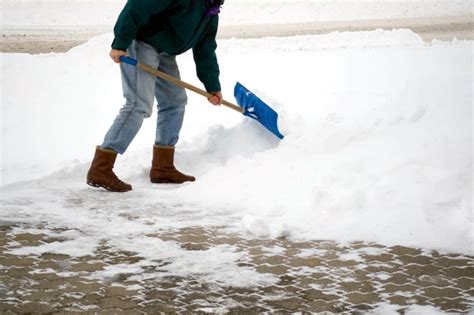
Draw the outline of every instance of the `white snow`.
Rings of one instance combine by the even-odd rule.
[[[472,41],[435,42],[427,44],[409,30],[377,31],[372,32],[338,33],[316,36],[220,41],[218,50],[224,96],[231,102],[233,85],[238,79],[280,113],[279,125],[286,138],[280,142],[257,123],[228,109],[212,107],[200,97],[190,93],[185,122],[176,157],[178,167],[199,177],[197,182],[180,186],[149,184],[148,176],[156,115],[147,120],[126,154],[119,158],[115,169],[119,176],[133,184],[134,191],[124,194],[113,194],[86,186],[85,177],[95,145],[99,144],[122,104],[119,68],[107,58],[112,34],[100,36],[64,54],[0,54],[1,133],[0,176],[1,192],[0,221],[32,224],[16,228],[15,232],[43,233],[60,239],[56,242],[10,250],[15,254],[65,253],[72,256],[91,255],[105,242],[113,250],[132,251],[144,259],[134,264],[113,266],[94,273],[91,277],[111,279],[125,273],[138,273],[138,277],[156,277],[174,275],[198,277],[202,282],[241,286],[275,283],[277,278],[238,265],[245,255],[229,244],[202,251],[187,251],[172,241],[160,241],[152,234],[194,225],[217,227],[222,232],[239,232],[248,237],[289,237],[295,239],[326,239],[340,242],[361,241],[420,247],[427,253],[432,249],[473,255],[472,168],[472,51]],[[221,17],[222,26],[388,18],[448,16],[473,14],[470,0],[372,1],[336,0],[269,1],[232,0],[226,2]],[[125,0],[1,0],[2,30],[100,29],[110,31]],[[191,54],[178,58],[183,79],[198,86]],[[373,247],[341,255],[342,259],[357,260],[362,256],[379,253],[381,249]],[[436,309],[426,306],[409,306],[408,313],[435,313]],[[156,265],[161,258],[167,267],[148,273],[142,272],[147,265]],[[325,249],[308,249],[301,256],[327,253]],[[396,312],[392,306],[382,305],[375,313]],[[273,247],[271,253],[280,254],[284,248]],[[387,279],[387,274],[378,272],[376,278]]]
[[[378,272],[373,274],[373,277],[379,279],[383,281],[390,279],[392,276],[391,274],[384,272]]]
[[[405,314],[412,315],[427,314],[434,315],[445,314],[449,314],[451,313],[443,312],[432,306],[426,305],[410,305],[404,310]],[[385,304],[381,304],[378,308],[368,313],[368,314],[381,315],[394,315],[399,314],[398,310],[398,306],[394,305]]]
[[[84,178],[93,153],[122,104],[119,70],[107,57],[112,34],[98,37],[64,54],[29,55],[25,54],[2,54],[2,122],[2,204],[0,215],[4,220],[35,223],[47,222],[80,230],[87,246],[82,248],[73,240],[66,242],[82,253],[91,252],[101,238],[116,239],[117,248],[129,246],[128,238],[138,239],[159,229],[195,224],[224,226],[259,237],[289,236],[298,239],[358,240],[467,253],[473,253],[472,184],[472,42],[462,41],[425,43],[409,30],[379,31],[363,33],[336,33],[320,36],[221,41],[218,51],[225,97],[231,101],[233,84],[238,79],[280,113],[279,125],[286,138],[280,142],[257,123],[225,108],[212,107],[200,97],[191,94],[176,161],[179,168],[198,176],[197,182],[180,186],[153,186],[147,180],[154,132],[154,118],[147,120],[128,152],[118,159],[116,172],[134,185],[134,191],[126,194],[111,194],[86,187]],[[179,59],[183,79],[198,85],[191,55],[187,54]],[[52,243],[34,250],[69,251]]]
[[[367,0],[277,0],[232,0],[226,2],[221,13],[221,26],[251,25],[271,23],[276,24],[330,21],[422,17],[451,16],[463,16],[472,14],[473,6],[471,0],[379,0],[375,1]],[[2,12],[2,28],[9,29],[37,30],[42,29],[102,30],[111,29],[126,0],[1,0],[0,5]]]

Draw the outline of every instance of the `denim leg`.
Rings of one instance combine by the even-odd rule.
[[[126,100],[125,104],[120,110],[112,125],[106,134],[103,142],[102,147],[112,149],[121,154],[124,153],[140,129],[144,118],[151,117],[154,100],[156,77],[125,63],[121,63],[120,66],[122,77],[122,81],[123,95]],[[127,51],[131,57],[151,66],[157,68],[159,64],[159,55],[155,49],[151,46],[142,42],[134,40]]]
[[[157,77],[156,83],[155,94],[158,103],[157,105],[158,111],[155,144],[163,146],[174,146],[178,142],[179,136],[183,121],[185,110],[185,106],[187,103],[187,97],[185,89],[177,86],[167,81]],[[179,79],[180,75],[175,56],[171,56],[165,53],[161,53],[160,56],[159,70]]]

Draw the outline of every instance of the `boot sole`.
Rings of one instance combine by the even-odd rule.
[[[151,180],[150,179],[151,183],[160,184],[181,184],[187,182],[194,182],[192,181],[178,181],[162,180]]]
[[[102,187],[103,188],[109,191],[114,192],[125,192],[130,191],[133,189],[128,189],[120,190],[114,189],[106,185],[101,184],[93,181],[88,180],[87,183],[90,186],[98,188]]]

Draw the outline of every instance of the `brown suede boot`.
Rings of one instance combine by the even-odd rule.
[[[94,187],[102,187],[110,191],[117,192],[124,192],[132,190],[132,186],[128,184],[121,181],[115,174],[112,170],[116,159],[117,153],[112,150],[102,148],[98,146],[96,148],[95,155],[90,168],[87,175],[87,184]]]
[[[153,149],[153,154],[152,167],[150,173],[150,179],[152,183],[183,183],[189,181],[195,181],[195,177],[186,175],[180,172],[175,168],[174,163],[174,156],[175,148],[171,147],[161,146],[155,145]]]

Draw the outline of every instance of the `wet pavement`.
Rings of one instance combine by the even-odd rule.
[[[41,233],[41,225],[27,233],[18,233],[17,225],[3,223],[0,228],[0,314],[48,313],[69,314],[80,313],[103,314],[212,313],[251,314],[264,312],[281,313],[304,312],[363,313],[389,304],[401,314],[411,305],[432,306],[444,312],[466,313],[474,309],[474,257],[457,254],[446,254],[399,246],[387,247],[372,243],[355,242],[342,244],[329,241],[310,241],[300,242],[283,239],[251,239],[238,235],[223,233],[217,228],[192,227],[161,231],[146,236],[166,242],[176,243],[185,251],[208,254],[214,247],[229,246],[241,257],[236,261],[242,272],[250,270],[274,279],[271,283],[245,287],[233,286],[221,281],[203,281],[198,272],[190,270],[185,277],[178,274],[174,275],[167,268],[170,263],[166,257],[157,257],[152,263],[133,252],[118,251],[105,240],[91,255],[73,257],[52,252],[31,253],[34,247],[65,242],[64,238]],[[97,272],[115,268],[129,272],[111,273],[110,277],[96,277]],[[26,255],[17,254],[27,247],[30,253]]]

